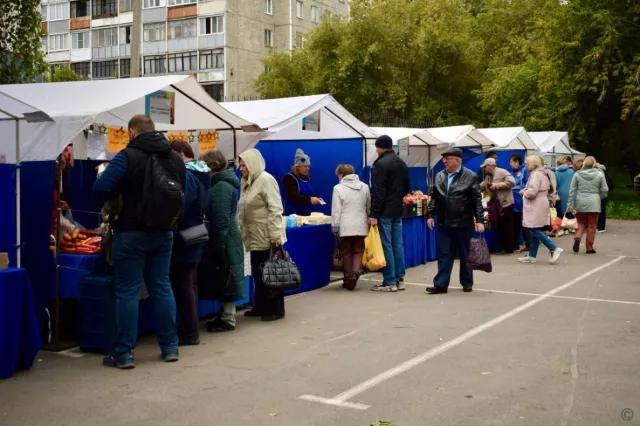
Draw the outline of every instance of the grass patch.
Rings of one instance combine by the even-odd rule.
[[[613,219],[636,220],[640,220],[640,197],[636,194],[634,188],[627,188],[628,179],[624,180],[617,180],[615,189],[610,194],[608,198],[609,201],[607,207],[607,217]]]

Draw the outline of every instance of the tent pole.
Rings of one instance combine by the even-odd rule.
[[[21,213],[20,202],[21,198],[20,161],[20,146],[19,141],[20,137],[19,126],[19,121],[17,116],[15,121],[16,127],[16,196],[16,265],[19,269],[21,266],[21,245],[22,247],[21,238]]]
[[[208,108],[203,105],[192,97],[174,85],[171,85],[171,87],[196,104],[217,118],[226,124],[226,125],[230,127],[228,128],[234,130],[234,134],[235,132],[235,127],[230,124],[230,123]],[[228,130],[226,129],[215,129],[218,130]]]
[[[233,153],[234,167],[236,162],[236,161],[238,153],[237,152],[237,136],[236,129],[234,128],[232,129],[233,133]]]

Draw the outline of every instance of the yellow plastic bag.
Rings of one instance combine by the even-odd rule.
[[[386,263],[380,236],[379,231],[377,226],[371,226],[368,235],[365,239],[365,249],[362,261],[364,267],[371,271],[375,271],[385,267]]]

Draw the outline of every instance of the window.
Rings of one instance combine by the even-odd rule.
[[[222,51],[207,50],[200,52],[200,70],[215,69],[224,69],[224,55]]]
[[[119,29],[120,33],[119,42],[120,45],[131,44],[131,33],[132,27],[130,26],[126,26],[128,27],[122,27]]]
[[[117,16],[118,12],[118,0],[92,0],[92,15],[93,19],[103,18],[108,17]]]
[[[49,8],[49,20],[52,21],[67,19],[69,18],[69,3],[60,3],[56,4],[51,4]]]
[[[202,85],[203,88],[215,101],[220,102],[224,101],[224,84],[209,84],[207,85]]]
[[[155,24],[150,24],[144,25],[143,34],[143,42],[151,42],[162,41],[166,40],[166,23],[157,23]]]
[[[169,72],[174,72],[193,71],[197,70],[197,52],[187,52],[185,53],[177,53],[168,55],[169,68]]]
[[[196,19],[186,19],[188,20],[170,21],[168,23],[168,39],[171,40],[192,37],[196,37]]]
[[[131,59],[127,58],[125,59],[121,59],[120,62],[120,75],[119,73],[120,78],[127,77],[129,77],[131,73]]]
[[[48,37],[43,37],[41,38],[42,48],[45,53],[47,53],[48,49]]]
[[[273,45],[273,31],[269,29],[265,29],[264,32],[264,42],[265,46],[270,47],[274,46]]]
[[[79,75],[81,75],[88,78],[91,75],[90,70],[90,62],[78,62],[74,63],[71,63],[71,70],[75,73]]]
[[[144,71],[145,75],[152,74],[157,74],[166,73],[166,59],[164,55],[159,55],[155,56],[148,56],[144,57]]]
[[[84,31],[82,32],[72,33],[72,49],[85,49],[90,47],[89,44],[89,35],[88,31]]]
[[[161,7],[165,6],[165,0],[144,0],[143,5],[144,8],[148,8]]]
[[[92,78],[96,79],[103,78],[112,78],[117,77],[118,67],[118,60],[111,60],[109,61],[93,62],[92,67]]]
[[[59,34],[55,35],[49,35],[49,51],[54,52],[52,51],[68,50],[68,34]]]
[[[127,12],[132,11],[132,0],[119,0],[119,8],[121,13],[123,12]]]
[[[47,21],[47,16],[48,6],[46,5],[42,5],[41,8],[41,20],[44,21],[42,22]]]
[[[301,19],[304,19],[303,6],[303,2],[301,1],[297,1],[297,17]]]
[[[70,3],[70,10],[71,18],[85,17],[88,16],[87,3],[78,1],[74,1]]]
[[[264,0],[264,13],[267,14],[273,14],[273,0]]]
[[[297,48],[302,48],[304,45],[304,34],[300,32],[297,32],[296,35],[295,42],[294,46]]]
[[[214,17],[200,18],[200,34],[202,35],[215,34],[219,34],[224,32],[224,16],[212,16]]]
[[[92,37],[92,43],[93,47],[101,47],[116,46],[118,43],[118,29],[114,27],[112,28],[108,28],[96,30],[93,30]]]
[[[196,0],[169,0],[168,5],[171,6],[180,5],[191,4],[195,4],[196,2]]]
[[[319,21],[319,17],[318,8],[314,6],[312,6],[311,9],[311,21],[314,23],[318,23]]]

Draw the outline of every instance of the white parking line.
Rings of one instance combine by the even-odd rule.
[[[584,301],[599,302],[634,305],[640,305],[640,302],[607,299],[591,298],[581,297],[561,296],[556,295],[552,296],[548,296],[551,298]],[[482,292],[517,295],[530,296],[541,296],[541,293],[535,293],[512,291],[489,289],[479,289],[474,286],[473,290],[475,291]],[[432,285],[432,284],[405,282],[406,285],[422,287],[427,287]],[[382,280],[365,279],[361,281],[378,282],[382,282]]]
[[[300,399],[331,405],[362,410],[370,408],[364,404],[356,404],[348,401],[356,396],[423,363],[430,359],[451,349],[467,341],[477,335],[503,322],[553,296],[558,293],[622,260],[625,256],[620,256],[608,262],[583,274],[576,278],[545,293],[499,316],[480,325],[457,337],[381,373],[372,378],[361,383],[332,398],[326,398],[310,395],[301,395]]]

